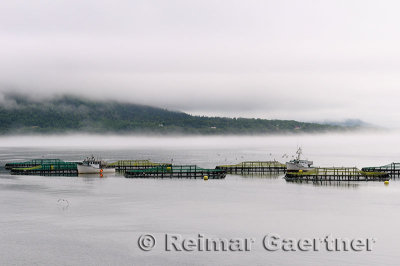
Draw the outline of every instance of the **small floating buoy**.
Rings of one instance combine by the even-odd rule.
[[[389,181],[387,180],[383,182],[385,183],[383,184],[388,185],[389,183]]]
[[[204,180],[208,180],[208,176],[206,174],[203,178]]]

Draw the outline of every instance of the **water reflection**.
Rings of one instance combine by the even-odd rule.
[[[5,190],[5,191],[9,190],[18,191],[37,191],[46,189],[47,187],[42,185],[32,184],[0,184],[0,190]]]
[[[315,181],[299,180],[297,181],[288,181],[289,184],[301,184],[312,185],[318,187],[330,186],[331,187],[350,188],[354,189],[359,188],[360,185],[364,183],[368,183],[365,181],[361,181],[357,182],[353,181],[349,182],[350,181]]]

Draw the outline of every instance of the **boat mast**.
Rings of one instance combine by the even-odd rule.
[[[302,150],[301,147],[298,147],[298,148],[297,152],[296,150],[297,158],[295,159],[300,160],[301,154],[302,154]]]

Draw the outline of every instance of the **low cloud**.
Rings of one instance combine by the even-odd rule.
[[[400,6],[395,0],[382,5],[375,1],[329,2],[301,1],[205,1],[199,2],[169,1],[113,1],[112,5],[98,1],[87,1],[83,4],[69,1],[59,1],[49,4],[47,0],[21,4],[17,1],[4,0],[0,5],[0,92],[19,92],[39,100],[65,94],[70,94],[102,100],[112,99],[155,106],[197,114],[257,117],[310,121],[330,119],[360,118],[369,122],[393,126],[399,122],[400,108],[397,103],[400,60],[399,43],[396,26],[400,21],[396,11]],[[5,101],[0,95],[0,102],[11,106],[15,103]]]

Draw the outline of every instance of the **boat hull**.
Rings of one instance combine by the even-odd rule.
[[[300,170],[305,172],[307,171],[311,171],[315,169],[314,167],[309,167],[300,165],[295,163],[287,162],[286,164],[287,170],[287,172],[301,171]]]
[[[98,174],[102,173],[104,174],[111,173],[115,173],[115,168],[98,168],[90,166],[84,165],[77,165],[78,174]],[[103,170],[102,172],[100,171]]]

